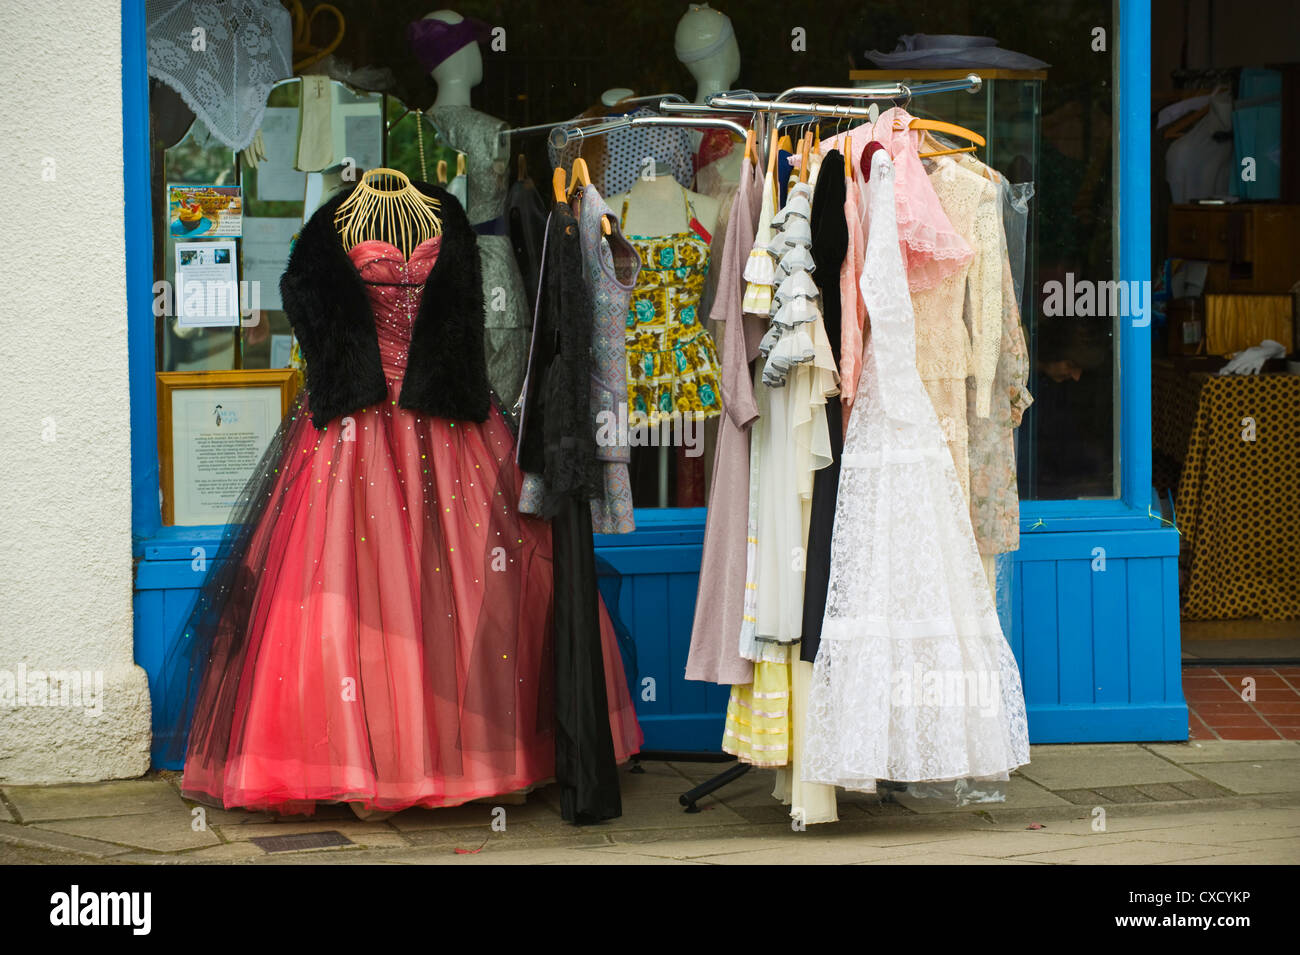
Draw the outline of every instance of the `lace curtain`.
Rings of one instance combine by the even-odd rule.
[[[249,145],[260,126],[269,91],[275,83],[292,75],[291,59],[292,37],[289,12],[275,0],[209,0],[200,4],[184,0],[147,0],[146,7],[149,75],[175,89],[187,105],[219,141],[237,152]]]

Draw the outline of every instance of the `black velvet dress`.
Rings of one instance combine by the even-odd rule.
[[[604,491],[590,412],[590,347],[594,314],[590,290],[585,280],[578,224],[567,203],[557,203],[548,222],[540,281],[541,289],[526,387],[518,457],[522,470],[543,476],[541,516],[551,520],[554,567],[554,617],[556,768],[563,819],[581,825],[621,816],[621,800],[615,751],[610,727],[601,636],[590,500]]]
[[[800,659],[813,663],[819,646],[829,581],[831,550],[843,438],[841,402],[836,398],[827,401],[826,410],[832,457],[830,465],[815,472],[806,563],[802,635]],[[831,151],[824,157],[814,192],[811,215],[812,254],[816,267],[812,276],[821,293],[824,327],[829,338],[836,365],[840,364],[841,306],[839,279],[841,267],[848,248],[848,228],[844,213],[847,185],[843,173],[843,156],[837,151]]]

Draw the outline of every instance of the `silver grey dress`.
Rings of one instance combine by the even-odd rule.
[[[523,283],[502,217],[508,188],[508,138],[497,136],[507,123],[467,106],[430,107],[426,114],[444,142],[467,156],[468,202],[466,211],[471,224],[479,231],[478,245],[480,250],[485,318],[485,349],[488,379],[507,409],[512,408],[522,389],[527,360],[531,304],[526,301]]]

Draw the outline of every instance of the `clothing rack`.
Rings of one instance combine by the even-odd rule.
[[[974,93],[982,87],[982,78],[973,73],[962,79],[921,84],[911,87],[901,84],[883,87],[822,87],[812,86],[794,87],[766,99],[759,94],[731,91],[707,97],[708,105],[660,103],[661,111],[692,116],[710,112],[735,112],[781,114],[794,113],[833,117],[867,117],[870,109],[863,107],[831,105],[804,101],[812,98],[833,99],[894,99],[903,95],[910,98],[930,94],[965,90]],[[695,786],[678,797],[686,813],[700,813],[698,801],[748,773],[753,764],[738,761],[721,773]]]
[[[531,134],[566,126],[576,126],[586,123],[594,124],[609,120],[610,116],[592,116],[588,117],[575,117],[544,123],[499,130],[498,137]],[[663,103],[679,104],[688,102],[683,95],[675,93],[660,93],[647,95],[627,97],[614,104],[611,109],[646,103]]]
[[[575,139],[585,139],[591,136],[603,135],[616,130],[632,127],[659,125],[666,126],[702,128],[727,128],[743,139],[748,131],[737,122],[717,115],[715,110],[714,115],[693,117],[675,116],[625,117],[590,126],[575,126],[557,125],[550,132],[550,144],[560,149]]]

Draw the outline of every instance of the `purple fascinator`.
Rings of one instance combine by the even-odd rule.
[[[430,71],[453,54],[471,43],[484,43],[490,36],[490,29],[487,24],[473,18],[465,17],[458,24],[430,18],[417,20],[409,24],[407,30],[408,43],[426,71]]]

